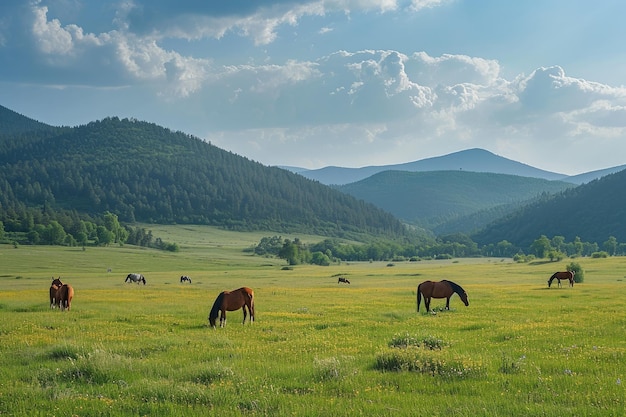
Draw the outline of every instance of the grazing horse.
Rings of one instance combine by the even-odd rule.
[[[50,289],[50,298],[51,308],[53,308],[58,305],[62,311],[71,309],[71,304],[74,294],[74,290],[70,285],[61,283],[60,277],[53,280]]]
[[[131,273],[126,277],[125,282],[134,282],[138,284],[142,281],[144,285],[146,285],[146,281],[144,276],[141,274],[135,273]]]
[[[419,311],[422,295],[424,296],[424,301],[427,311],[430,311],[430,304],[431,298],[446,298],[446,310],[449,310],[449,304],[451,296],[455,293],[457,293],[465,305],[465,306],[469,306],[468,296],[461,286],[453,282],[447,280],[443,280],[438,282],[428,281],[421,282],[417,288],[417,311]]]
[[[569,282],[569,286],[572,287],[574,286],[574,281],[575,271],[563,271],[561,272],[556,272],[552,275],[548,281],[548,287],[550,288],[552,283],[555,278],[557,279],[558,287],[562,287],[561,280],[568,280]]]
[[[248,311],[250,315],[250,323],[254,323],[254,293],[252,289],[245,287],[243,287],[236,290],[230,291],[224,291],[220,293],[216,299],[210,312],[208,318],[211,327],[215,328],[218,315],[220,315],[220,327],[224,327],[226,322],[226,311],[233,311],[243,308],[243,324],[245,324],[247,313]]]
[[[180,282],[183,283],[183,282],[187,282],[191,283],[192,281],[190,277],[188,276],[181,276],[180,278]]]
[[[341,277],[339,277],[338,280],[338,284],[341,283],[351,284],[350,283],[350,282],[347,278]]]

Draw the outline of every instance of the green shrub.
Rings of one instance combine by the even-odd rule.
[[[442,355],[434,355],[418,349],[395,349],[392,351],[382,353],[377,356],[374,365],[374,369],[381,371],[402,372],[412,372],[444,377],[462,378],[481,375],[484,373],[482,366],[470,364],[469,361],[461,360],[457,359],[453,360],[449,360]]]
[[[577,262],[573,262],[566,266],[568,271],[572,271],[576,274],[574,276],[574,280],[576,283],[580,283],[584,282],[584,271],[580,265],[581,264],[575,263]]]

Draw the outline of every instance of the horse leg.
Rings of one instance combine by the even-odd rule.
[[[245,323],[247,315],[247,309],[245,303],[243,307],[242,306],[243,314],[243,320],[242,324],[246,325],[245,324]]]
[[[428,313],[430,310],[430,304],[431,298],[429,297],[424,297],[424,303],[427,310]]]
[[[558,287],[561,288],[562,286],[561,281],[558,277],[557,279],[558,283]]]
[[[446,302],[446,310],[449,310],[449,305],[450,297],[447,297]]]
[[[226,311],[224,310],[221,311],[220,320],[220,327],[225,327],[226,321]]]

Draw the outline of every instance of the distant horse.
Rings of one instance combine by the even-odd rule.
[[[338,280],[338,284],[341,283],[351,284],[350,283],[350,282],[347,278],[341,277],[339,277]]]
[[[563,271],[561,272],[556,272],[552,275],[548,281],[548,287],[550,288],[552,283],[554,279],[557,279],[558,287],[562,287],[561,280],[568,280],[569,282],[569,286],[572,287],[574,286],[574,281],[575,271]]]
[[[252,289],[245,287],[243,287],[236,290],[230,291],[224,291],[220,293],[216,299],[210,312],[208,318],[211,327],[215,328],[218,315],[220,315],[220,327],[224,327],[226,322],[226,311],[233,311],[243,308],[243,324],[245,324],[247,313],[248,311],[250,315],[250,323],[254,323],[254,293]]]
[[[190,277],[188,276],[181,276],[180,278],[180,282],[183,283],[183,282],[187,282],[191,283],[192,281]]]
[[[468,296],[461,286],[453,282],[447,280],[443,280],[438,282],[428,281],[421,282],[417,288],[417,311],[419,311],[422,295],[424,296],[424,301],[427,311],[430,311],[430,304],[431,298],[446,298],[446,310],[449,310],[449,304],[451,296],[455,293],[457,293],[465,305],[465,306],[469,306]]]
[[[62,311],[71,309],[71,304],[74,294],[74,290],[70,285],[61,283],[60,277],[53,280],[50,289],[50,298],[51,308],[53,308],[58,305]]]
[[[141,282],[145,285],[146,285],[146,281],[144,276],[141,274],[135,273],[131,273],[126,277],[125,282],[134,282],[138,284]]]

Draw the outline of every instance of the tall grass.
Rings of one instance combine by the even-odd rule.
[[[242,252],[251,236],[206,230],[207,244],[198,243],[198,229],[190,235],[176,228],[170,232],[188,243],[178,254],[131,248],[89,248],[85,251],[65,248],[0,246],[0,318],[0,414],[24,416],[75,415],[148,415],[153,416],[228,415],[317,416],[321,415],[528,416],[620,416],[625,414],[626,340],[626,258],[576,259],[585,270],[585,282],[570,288],[547,288],[547,277],[564,266],[558,263],[517,264],[497,259],[414,262],[340,264],[327,267],[298,266],[283,272],[281,261],[251,256]],[[208,311],[219,291],[247,285],[255,289],[257,315],[255,324],[241,325],[242,311],[228,312],[226,328],[210,329],[207,324]],[[461,284],[470,296],[469,308],[454,295],[450,312],[442,309],[446,300],[432,300],[435,314],[415,313],[415,289],[422,280],[446,278]],[[47,295],[51,276],[59,276],[74,286],[76,293],[71,312],[49,309]],[[143,272],[149,285],[124,284],[128,272]],[[349,276],[351,286],[337,286],[336,274]],[[193,276],[191,285],[178,282],[182,274]]]

